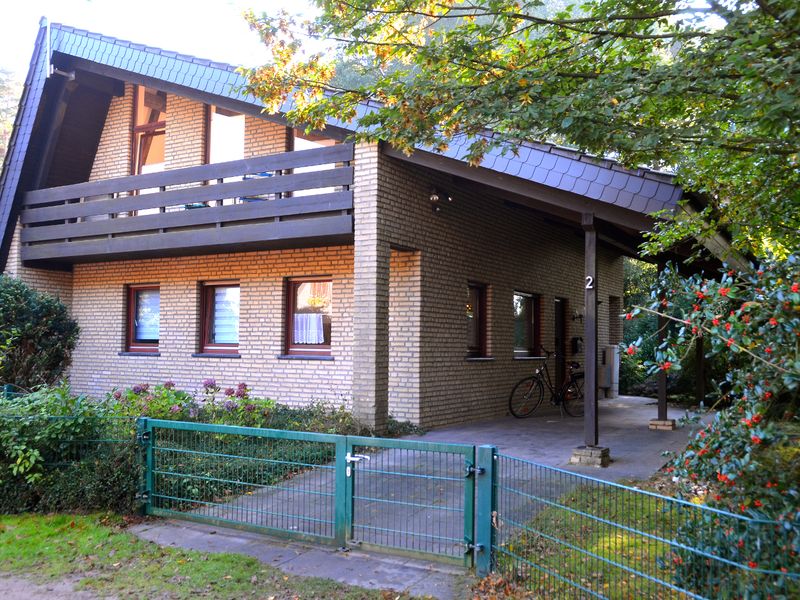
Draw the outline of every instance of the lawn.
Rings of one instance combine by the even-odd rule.
[[[670,581],[672,574],[669,545],[653,539],[647,534],[671,537],[669,519],[675,515],[666,509],[663,502],[655,498],[627,493],[623,490],[610,489],[599,492],[591,487],[578,486],[558,499],[557,506],[531,505],[528,510],[536,514],[533,518],[513,528],[514,533],[501,544],[498,559],[499,571],[522,587],[541,593],[544,597],[580,594],[580,587],[610,598],[662,598],[683,597],[652,583],[646,578],[631,572],[636,571],[650,577]],[[607,522],[620,523],[623,527],[611,525]],[[602,515],[602,521],[592,515]]]
[[[99,596],[128,596],[146,598],[152,597],[175,599],[200,597],[207,598],[243,598],[365,600],[409,599],[409,595],[386,591],[369,590],[337,583],[330,580],[287,575],[252,558],[235,554],[212,554],[170,547],[163,547],[144,541],[125,531],[123,519],[112,514],[79,515],[58,514],[54,515],[0,515],[0,572],[27,576],[38,583],[66,579],[77,580],[76,589],[88,590]]]

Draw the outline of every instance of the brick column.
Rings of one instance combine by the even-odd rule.
[[[356,417],[365,424],[379,432],[384,431],[388,415],[389,312],[390,247],[386,230],[386,222],[382,214],[378,180],[379,149],[377,144],[360,144],[356,146],[355,161],[354,206],[354,305],[353,410]]]

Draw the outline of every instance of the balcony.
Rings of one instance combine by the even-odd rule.
[[[353,233],[353,144],[340,144],[329,147],[258,157],[242,160],[30,191],[25,194],[21,216],[21,258],[27,266],[59,268],[72,263],[351,243]]]

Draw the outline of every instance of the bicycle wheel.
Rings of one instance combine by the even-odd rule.
[[[523,418],[530,416],[542,402],[544,395],[544,391],[542,383],[538,376],[532,376],[521,380],[514,386],[509,399],[509,410],[514,417]]]
[[[570,416],[579,417],[584,415],[584,382],[582,377],[571,376],[568,385],[564,391],[561,399],[563,410]]]

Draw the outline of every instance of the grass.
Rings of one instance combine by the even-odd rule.
[[[69,578],[77,580],[76,588],[89,590],[99,596],[122,595],[144,598],[150,597],[178,599],[199,597],[213,599],[245,598],[361,600],[409,599],[409,595],[392,592],[369,590],[324,579],[287,575],[252,558],[235,554],[212,554],[170,547],[163,547],[144,541],[125,531],[122,519],[112,514],[85,515],[56,514],[52,515],[0,515],[0,571],[28,576],[40,581]]]
[[[628,568],[664,581],[672,581],[673,567],[669,545],[641,534],[653,534],[670,539],[673,533],[670,519],[676,516],[662,500],[617,489],[598,490],[592,486],[578,486],[558,499],[559,507],[530,506],[535,517],[526,521],[524,527],[504,543],[498,558],[500,570],[510,580],[523,587],[551,597],[580,593],[576,586],[561,579],[566,579],[584,588],[613,599],[642,598],[678,598],[683,596],[609,562],[613,561]],[[608,521],[624,524],[626,528],[610,525],[586,515],[597,515]]]

